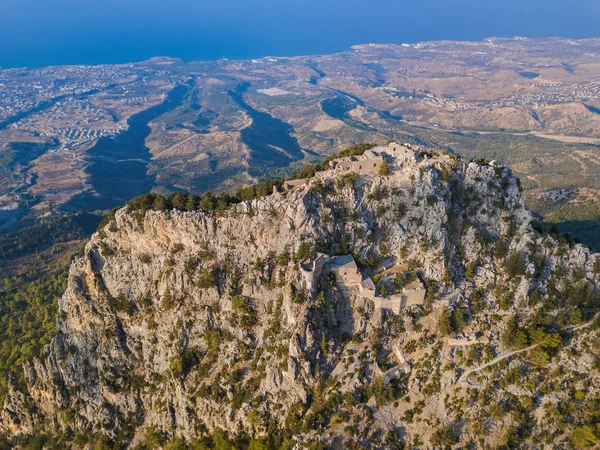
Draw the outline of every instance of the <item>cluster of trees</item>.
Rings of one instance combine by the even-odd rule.
[[[526,265],[525,267],[526,262],[523,253],[519,252],[511,252],[506,259],[504,268],[505,268],[508,278],[511,279],[524,275],[525,273]]]
[[[25,361],[41,355],[42,350],[56,333],[55,324],[58,300],[66,288],[67,272],[66,268],[57,273],[45,276],[23,287],[6,292],[0,293],[0,405],[3,404],[7,389],[8,373],[16,373],[18,381],[23,382],[21,365]]]
[[[254,306],[249,298],[239,295],[235,295],[231,297],[232,303],[232,307],[233,311],[237,314],[240,320],[240,324],[247,329],[255,325],[258,319],[257,312]]]
[[[152,193],[139,196],[131,200],[128,204],[128,208],[133,211],[155,210],[159,211],[176,209],[186,211],[225,211],[230,205],[261,198],[272,194],[273,187],[280,188],[286,179],[282,178],[263,182],[239,189],[232,194],[224,193],[216,195],[206,191],[203,195],[183,193],[173,193],[167,196],[160,194]],[[329,162],[337,158],[349,156],[357,156],[374,147],[375,144],[361,143],[349,147],[337,154],[329,157],[315,165],[306,165],[302,170],[294,172],[287,179],[291,180],[295,179],[312,178],[317,173],[329,169]]]
[[[533,345],[537,345],[530,351],[529,358],[534,365],[540,366],[544,366],[547,362],[550,356],[556,353],[562,346],[562,340],[560,335],[549,330],[545,330],[541,327],[533,326],[526,328],[520,327],[518,320],[516,316],[511,316],[507,323],[502,338],[503,345],[511,349],[522,349]]]
[[[205,433],[205,436],[191,441],[186,441],[178,436],[170,438],[164,433],[154,427],[148,427],[145,434],[145,442],[134,447],[135,450],[152,450],[156,449],[173,450],[292,450],[297,443],[289,437],[290,432],[278,433],[274,432],[263,438],[252,438],[243,433],[233,436],[218,428],[211,433]],[[35,436],[21,436],[13,441],[0,435],[0,450],[8,450],[19,444],[20,448],[25,448],[31,450],[57,450],[66,448],[70,444],[82,445],[89,444],[96,450],[114,450],[126,447],[127,438],[110,439],[104,436],[81,436],[51,435],[40,433]],[[306,445],[308,450],[324,450],[324,445],[314,442]]]
[[[7,384],[10,372],[15,374],[17,381],[23,384],[22,363],[35,357],[40,357],[44,347],[56,333],[55,325],[58,300],[66,288],[69,258],[73,248],[63,244],[88,238],[98,226],[103,216],[98,213],[69,213],[56,216],[47,217],[0,236],[0,260],[8,261],[8,274],[0,278],[0,406],[7,392]],[[36,263],[30,263],[35,254],[52,248],[52,255],[44,265],[43,270],[39,270]],[[22,271],[19,267],[27,267],[26,271]]]
[[[102,219],[102,215],[91,213],[78,213],[74,214],[67,214],[41,219],[34,224],[6,234],[0,235],[0,259],[4,259],[16,257],[42,250],[55,244],[88,238],[98,226]]]
[[[452,309],[445,307],[440,311],[440,315],[438,319],[437,331],[440,336],[447,336],[454,332],[458,333],[462,332],[466,325],[466,321],[462,307],[456,307]]]
[[[455,429],[452,425],[439,427],[433,434],[431,439],[431,443],[434,447],[439,448],[450,448],[458,442]]]

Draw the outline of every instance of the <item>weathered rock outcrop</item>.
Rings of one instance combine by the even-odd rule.
[[[437,442],[445,425],[456,440],[497,445],[518,425],[509,413],[492,424],[484,406],[477,404],[476,383],[457,381],[464,370],[503,352],[502,333],[511,314],[518,312],[522,324],[536,315],[544,315],[549,328],[559,327],[561,315],[576,309],[589,316],[596,306],[598,256],[579,245],[570,245],[534,231],[517,182],[508,169],[492,164],[467,163],[436,154],[418,154],[416,163],[392,160],[391,174],[384,176],[322,172],[290,192],[232,206],[224,213],[122,210],[86,244],[85,256],[72,264],[67,289],[60,302],[56,336],[48,347],[45,358],[25,364],[26,392],[12,386],[2,412],[0,427],[12,434],[34,434],[40,430],[75,434],[104,433],[130,445],[142,442],[149,427],[190,441],[217,428],[258,437],[277,429],[288,430],[298,442],[316,440],[340,446],[357,440],[373,447],[394,447],[398,443]],[[416,274],[428,287],[426,305],[404,309],[398,316],[355,293],[344,296],[331,276],[324,275],[314,296],[305,290],[299,264],[317,253],[353,254],[365,276],[372,276],[381,296]],[[586,305],[565,298],[566,282],[586,290]],[[438,323],[450,311],[456,339],[446,341]],[[529,392],[537,401],[532,413],[539,414],[548,400]],[[529,363],[516,360],[500,368],[505,372]],[[527,428],[531,440],[542,432],[534,422]],[[476,355],[466,358],[471,339],[477,342]],[[471,397],[472,413],[459,406]],[[465,325],[457,324],[453,311],[459,311]],[[589,380],[597,390],[597,367]],[[477,426],[488,427],[482,438]],[[479,384],[495,385],[489,380],[478,380]],[[577,345],[575,337],[564,345]]]

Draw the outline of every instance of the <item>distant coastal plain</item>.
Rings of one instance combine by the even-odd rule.
[[[587,0],[526,0],[505,0],[501,2],[426,0],[421,2],[348,0],[344,2],[330,2],[319,0],[305,0],[301,2],[282,2],[277,0],[204,2],[143,0],[88,2],[27,0],[25,8],[22,2],[4,2],[0,19],[0,67],[42,67],[52,65],[85,64],[117,64],[141,61],[160,55],[179,58],[185,61],[212,61],[224,58],[245,60],[273,55],[281,56],[319,55],[344,51],[358,43],[384,43],[395,44],[442,40],[475,41],[491,36],[501,37],[526,36],[532,38],[558,35],[575,39],[590,38],[598,35],[597,19],[600,15],[600,3]]]

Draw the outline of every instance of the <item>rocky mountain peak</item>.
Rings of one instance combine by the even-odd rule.
[[[1,415],[0,428],[10,435],[28,435],[37,430],[68,437],[72,445],[108,438],[126,447],[171,441],[192,444],[220,432],[243,445],[279,436],[287,448],[312,446],[395,448],[404,445],[505,445],[516,432],[523,445],[534,447],[546,432],[545,413],[568,398],[569,392],[552,390],[558,376],[572,391],[591,392],[598,387],[598,360],[581,336],[598,331],[593,318],[599,305],[597,291],[600,256],[558,237],[536,231],[515,178],[508,169],[493,162],[465,162],[450,154],[393,143],[330,161],[328,168],[303,179],[285,181],[269,195],[209,211],[124,207],[94,235],[70,270],[68,286],[59,304],[58,331],[43,359],[24,364],[25,387],[13,382]],[[586,422],[580,419],[564,429],[553,428],[557,442],[568,443]],[[569,372],[554,373],[577,353],[581,365]],[[527,421],[516,421],[516,414],[527,415]],[[575,374],[587,373],[587,383]]]

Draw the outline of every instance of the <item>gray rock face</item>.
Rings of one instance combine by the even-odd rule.
[[[149,426],[191,440],[203,430],[223,429],[260,436],[270,423],[285,429],[288,413],[298,405],[310,405],[323,378],[334,392],[351,392],[373,381],[374,374],[386,373],[386,383],[410,370],[412,359],[399,343],[423,330],[413,324],[423,310],[404,311],[400,317],[374,307],[372,302],[357,295],[346,297],[328,279],[322,279],[322,292],[312,296],[303,291],[297,254],[302,246],[332,254],[354,253],[356,259],[370,265],[373,275],[384,258],[392,273],[416,271],[423,281],[437,282],[438,290],[429,297],[427,309],[440,309],[446,294],[454,293],[454,298],[468,298],[475,288],[509,283],[500,254],[523,255],[523,272],[516,273],[510,309],[527,306],[530,292],[536,287],[543,295],[556,268],[571,272],[581,270],[584,278],[595,285],[594,262],[599,258],[581,246],[562,248],[553,238],[535,233],[515,179],[506,168],[461,162],[441,155],[407,164],[398,164],[389,176],[367,175],[353,180],[330,171],[318,174],[304,185],[289,192],[235,205],[224,214],[172,211],[117,211],[114,221],[93,236],[85,248],[85,255],[71,266],[67,290],[60,301],[57,334],[47,349],[47,357],[24,365],[28,391],[20,392],[12,385],[2,413],[0,427],[11,434],[32,433],[41,428],[85,433],[91,429],[114,437],[124,428],[131,429],[131,445],[141,441]],[[389,405],[376,411],[374,429],[411,428],[401,417],[402,410]],[[498,312],[498,290],[489,289],[484,296],[484,310]],[[324,439],[345,435],[341,428],[328,427]],[[411,380],[406,387],[418,397],[419,380]],[[389,367],[380,370],[377,360],[386,355]],[[373,335],[379,336],[378,350],[373,350]],[[442,417],[443,411],[431,411],[430,418]],[[455,379],[443,379],[444,386],[452,386]],[[439,358],[454,359],[450,353]],[[477,268],[468,274],[470,264]]]

